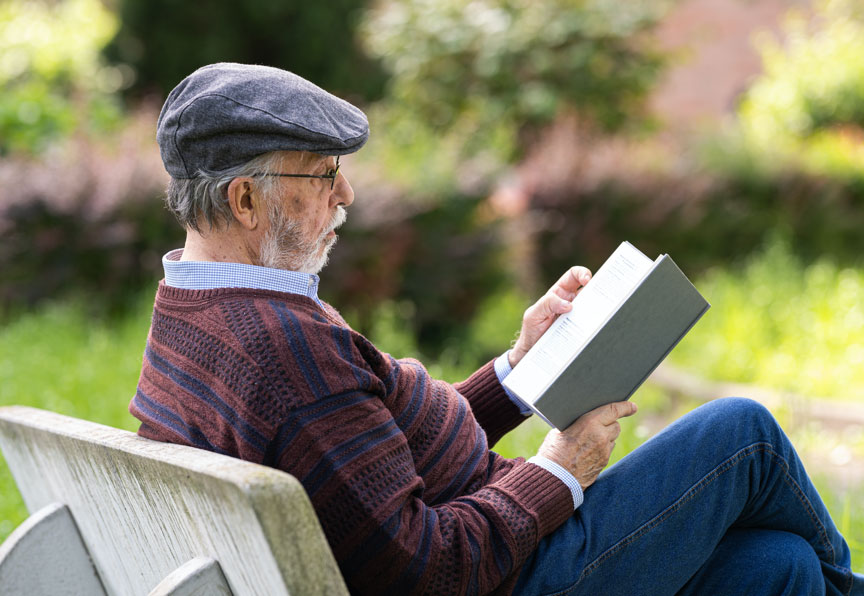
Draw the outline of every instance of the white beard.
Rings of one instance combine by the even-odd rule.
[[[302,238],[301,224],[274,210],[269,214],[271,225],[260,247],[259,258],[260,264],[265,267],[314,274],[319,273],[329,261],[329,254],[337,240],[336,236],[328,237],[329,233],[343,224],[347,217],[347,210],[340,205],[326,228],[316,240],[310,241]]]

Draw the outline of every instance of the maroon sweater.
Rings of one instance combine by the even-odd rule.
[[[488,448],[524,419],[500,387],[491,362],[462,383],[453,385],[431,379],[420,363],[409,359],[397,360],[377,350],[366,338],[350,329],[335,310],[300,295],[249,289],[183,290],[163,285],[159,286],[138,389],[129,409],[142,423],[138,434],[149,438],[195,446],[281,469],[297,477],[306,489],[346,581],[353,593],[436,594],[510,593],[526,557],[536,548],[538,541],[574,513],[571,491],[548,471],[520,459],[505,459]]]

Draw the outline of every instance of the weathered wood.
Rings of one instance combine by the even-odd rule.
[[[219,565],[216,561],[207,557],[198,557],[188,562],[170,574],[151,591],[147,596],[233,596]]]
[[[0,592],[6,596],[30,596],[46,594],[76,596],[83,594],[98,596],[106,594],[69,510],[65,505],[54,503],[44,507],[30,517],[14,531],[0,547]]]
[[[238,595],[348,594],[303,486],[293,477],[281,471],[194,448],[151,441],[129,432],[28,407],[11,406],[0,408],[0,446],[30,512],[54,502],[67,504],[108,594],[134,595],[147,593],[174,570],[198,556],[217,560],[231,590]]]

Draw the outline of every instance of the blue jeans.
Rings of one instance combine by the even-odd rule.
[[[526,563],[518,582],[515,594],[625,596],[704,595],[783,595],[818,594],[864,596],[864,577],[851,573],[849,548],[835,526],[787,437],[764,407],[750,400],[730,398],[714,401],[686,415],[606,471],[586,490],[584,503],[566,523],[544,539]]]

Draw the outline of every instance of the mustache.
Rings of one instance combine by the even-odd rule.
[[[340,205],[336,207],[336,211],[331,218],[322,236],[325,236],[345,223],[347,219],[347,211],[344,206]]]

